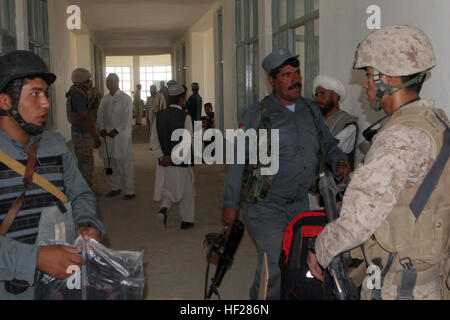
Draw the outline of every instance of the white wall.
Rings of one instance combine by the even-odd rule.
[[[437,65],[431,72],[431,76],[425,83],[422,90],[421,97],[436,100],[438,106],[442,108],[450,115],[450,55],[450,43],[448,36],[450,29],[450,21],[448,17],[450,10],[450,1],[442,0],[357,0],[320,0],[320,73],[336,77],[342,81],[346,86],[348,94],[342,108],[359,117],[361,132],[384,114],[382,112],[376,113],[371,110],[367,101],[365,93],[361,86],[364,76],[364,72],[352,69],[356,47],[371,30],[367,29],[366,22],[369,16],[366,12],[368,5],[378,5],[381,9],[381,25],[407,24],[418,27],[426,33],[432,42],[437,60]]]
[[[83,22],[81,30],[77,31],[71,31],[67,29],[66,22],[67,16],[66,9],[69,4],[65,1],[59,0],[48,0],[48,9],[49,31],[51,71],[56,74],[57,80],[53,85],[54,89],[53,104],[55,126],[53,129],[63,135],[67,141],[71,140],[71,127],[67,119],[66,110],[66,101],[65,94],[72,84],[71,79],[72,70],[78,67],[84,67],[91,71],[94,65],[92,53],[95,40],[87,27]],[[22,30],[18,30],[18,39],[28,40]],[[26,17],[26,0],[23,0],[23,10],[22,15]],[[21,46],[27,50],[29,48],[27,43]],[[25,21],[22,25],[27,25]]]

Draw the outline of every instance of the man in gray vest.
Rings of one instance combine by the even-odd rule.
[[[279,130],[279,149],[270,151],[279,154],[279,171],[272,176],[252,176],[252,173],[248,174],[248,165],[235,163],[230,168],[226,182],[223,203],[222,220],[230,229],[238,215],[241,202],[241,190],[244,203],[244,215],[250,232],[256,242],[258,251],[258,264],[253,284],[250,289],[250,299],[257,299],[264,255],[267,254],[269,277],[267,291],[267,299],[280,299],[281,281],[279,262],[284,231],[294,217],[309,210],[308,192],[316,179],[316,175],[321,159],[331,167],[336,175],[343,176],[346,182],[351,169],[347,162],[347,157],[337,146],[338,142],[329,132],[316,103],[301,96],[302,78],[300,74],[298,55],[291,54],[288,49],[280,49],[272,52],[262,61],[262,66],[268,75],[268,80],[274,91],[262,100],[246,109],[240,122],[242,130],[262,128]],[[256,185],[259,192],[251,194],[245,190],[254,190]],[[247,149],[245,157],[248,160],[249,153]],[[260,167],[252,172],[260,172]]]
[[[340,109],[340,103],[345,99],[346,93],[344,85],[338,80],[329,76],[323,75],[318,75],[313,82],[313,94],[320,107],[323,116],[331,134],[339,141],[338,147],[348,155],[350,165],[353,170],[354,164],[355,148],[358,131],[358,119],[345,111]]]
[[[195,195],[194,174],[191,165],[190,153],[184,155],[181,164],[172,157],[172,152],[179,143],[179,141],[172,141],[172,133],[178,129],[185,129],[193,138],[193,129],[190,116],[185,112],[184,108],[186,104],[186,92],[181,85],[175,83],[168,88],[170,106],[168,108],[161,110],[157,113],[150,138],[150,143],[153,151],[158,159],[158,165],[161,170],[157,171],[155,177],[155,184],[154,201],[160,201],[160,210],[157,214],[157,218],[163,228],[167,227],[167,216],[170,209],[175,203],[180,202],[180,206],[179,211],[181,219],[181,230],[189,229],[194,226],[195,210]]]

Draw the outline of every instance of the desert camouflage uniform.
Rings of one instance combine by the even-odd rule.
[[[94,147],[94,143],[92,137],[89,133],[82,133],[72,132],[72,140],[74,145],[75,153],[77,160],[78,167],[83,177],[92,190],[92,175],[94,164],[93,151]]]
[[[431,156],[432,143],[430,137],[420,129],[402,124],[393,124],[377,134],[363,164],[358,167],[353,174],[351,182],[346,191],[343,202],[340,218],[327,225],[321,234],[317,237],[316,246],[317,259],[322,266],[328,266],[334,256],[343,251],[348,250],[368,240],[384,222],[397,204],[399,194],[406,188],[420,185],[427,174],[433,163]],[[435,280],[423,285],[416,285],[414,292],[414,299],[441,299],[440,277]],[[384,281],[382,292],[382,299],[397,299],[397,286],[392,284],[394,274],[388,273]],[[420,100],[403,107],[402,109],[418,107],[433,108],[434,102],[426,100]],[[361,299],[371,299],[371,292],[363,285],[361,295]]]

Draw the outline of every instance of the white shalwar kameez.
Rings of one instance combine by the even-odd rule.
[[[179,211],[182,221],[187,222],[194,222],[195,214],[195,181],[192,167],[184,167],[172,166],[162,167],[157,160],[155,176],[155,182],[153,198],[154,201],[160,201],[160,208],[169,208],[177,202],[180,202],[180,206]],[[150,140],[150,144],[157,159],[164,157],[159,141],[156,123],[156,119],[154,119]],[[192,139],[193,131],[191,117],[187,114],[184,127],[188,130]],[[171,105],[172,107],[181,109],[181,106]]]
[[[121,189],[121,181],[125,180],[125,194],[130,195],[134,194],[134,170],[132,144],[132,128],[131,123],[133,115],[133,104],[131,98],[125,93],[119,89],[114,95],[108,94],[101,101],[97,116],[97,129],[100,131],[104,129],[109,133],[111,130],[115,129],[119,132],[114,138],[107,136],[102,140],[102,144],[99,150],[99,156],[104,159],[105,168],[111,167],[113,171],[113,175],[106,175],[106,179],[112,191]],[[110,158],[110,162],[108,165],[108,154]]]

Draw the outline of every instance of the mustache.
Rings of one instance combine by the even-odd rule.
[[[287,89],[290,90],[291,90],[297,87],[301,88],[300,89],[302,88],[302,84],[299,82],[298,82],[294,84]]]

